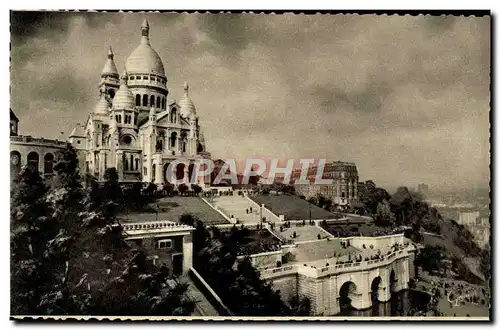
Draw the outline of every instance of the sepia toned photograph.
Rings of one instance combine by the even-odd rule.
[[[490,158],[491,78],[491,12],[407,13],[280,13],[128,12],[10,11],[10,317],[14,320],[42,317],[58,319],[217,320],[320,320],[491,321],[492,222]]]

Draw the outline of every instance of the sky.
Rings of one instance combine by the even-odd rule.
[[[208,148],[214,158],[235,158],[239,160],[251,157],[290,159],[311,158],[356,162],[361,180],[374,180],[377,185],[392,189],[403,185],[412,187],[425,182],[433,189],[483,187],[489,185],[490,143],[490,18],[454,16],[316,15],[109,13],[15,13],[11,16],[11,106],[20,120],[20,133],[39,137],[65,139],[76,123],[83,123],[98,101],[98,84],[108,48],[112,46],[118,71],[123,71],[126,58],[139,44],[141,23],[146,17],[149,21],[151,44],[163,60],[168,80],[169,101],[181,99],[184,81],[189,81],[191,98],[195,104]]]

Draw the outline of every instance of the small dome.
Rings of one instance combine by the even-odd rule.
[[[109,104],[105,97],[105,95],[106,94],[102,93],[100,98],[95,108],[94,109],[93,113],[97,114],[108,115],[109,109]]]
[[[165,77],[165,72],[162,60],[158,54],[151,46],[149,40],[149,23],[145,20],[141,27],[142,33],[141,41],[139,46],[132,52],[126,61],[125,67],[127,72],[132,73],[152,73],[160,75]]]
[[[120,86],[113,100],[113,109],[135,109],[135,100],[133,95],[129,89],[127,85],[127,76],[126,71],[122,76]]]
[[[119,75],[115,64],[113,59],[114,55],[111,47],[110,46],[108,52],[107,56],[107,60],[103,69],[101,73],[101,77],[102,76],[110,75],[118,77]]]
[[[184,87],[184,95],[179,101],[180,112],[181,116],[186,117],[184,118],[189,118],[191,114],[196,114],[196,109],[194,104],[192,100],[190,99],[188,94],[189,86],[187,82],[185,82]]]

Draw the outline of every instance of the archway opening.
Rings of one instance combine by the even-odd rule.
[[[380,276],[378,276],[374,278],[371,284],[371,298],[372,304],[375,304],[379,302],[379,298],[378,294],[380,287],[381,280],[382,280]]]
[[[343,310],[349,309],[353,309],[352,305],[352,301],[353,297],[356,292],[356,285],[352,282],[348,282],[344,283],[341,287],[339,291],[339,297],[340,309]]]
[[[39,157],[38,153],[34,152],[30,152],[27,157],[27,163],[29,167],[35,170],[39,170]]]
[[[175,175],[177,180],[183,180],[184,178],[185,164],[181,163],[176,166],[176,171]]]
[[[44,158],[44,173],[47,174],[53,174],[53,170],[54,156],[52,153],[47,153]]]
[[[391,270],[390,276],[389,279],[389,283],[390,291],[391,293],[395,292],[396,288],[397,279],[394,270]]]

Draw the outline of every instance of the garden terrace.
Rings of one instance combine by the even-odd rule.
[[[251,255],[265,252],[280,251],[281,241],[266,229],[258,230],[260,229],[251,229],[244,227],[235,226],[231,228],[221,231],[221,235],[223,236],[222,240],[227,244],[234,247],[238,255]]]
[[[286,223],[282,225],[276,225],[274,228],[274,232],[278,237],[282,238],[284,242],[291,243],[309,241],[327,238],[332,236],[319,227],[315,226],[313,221],[312,225],[307,222],[304,226],[301,222],[298,223]]]
[[[130,212],[121,214],[117,217],[124,223],[131,222],[137,223],[141,222],[168,221],[179,222],[180,217],[184,214],[188,213],[199,219],[201,221],[207,226],[225,224],[229,223],[223,216],[209,206],[199,197],[176,196],[172,197],[167,197],[159,199],[157,203],[148,204],[147,211],[139,212]],[[158,217],[155,213],[158,206]]]
[[[332,222],[322,222],[321,225],[323,229],[324,229],[336,237],[366,236],[369,237],[385,236],[390,235],[402,233],[404,232],[404,228],[395,228],[379,227],[372,223],[366,224],[362,223],[352,224]]]
[[[250,198],[260,205],[262,204],[276,215],[284,215],[286,220],[309,220],[309,208],[311,211],[311,219],[335,219],[339,217],[304,200],[292,195],[249,195]]]

